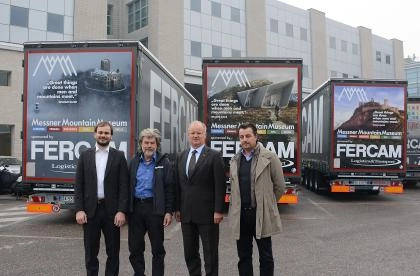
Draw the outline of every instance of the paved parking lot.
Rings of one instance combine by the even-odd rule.
[[[276,262],[275,275],[419,275],[420,267],[419,257],[420,245],[420,188],[407,189],[403,195],[365,195],[357,194],[335,195],[317,195],[302,188],[300,192],[300,201],[298,205],[281,206],[280,211],[285,232],[273,238],[273,248]],[[0,252],[1,258],[0,269],[2,275],[84,275],[82,230],[74,221],[72,213],[66,212],[50,215],[30,215],[20,212],[25,201],[18,201],[6,196],[0,196]],[[166,275],[177,276],[186,276],[187,272],[183,258],[182,239],[179,224],[173,223],[166,231]],[[236,266],[237,259],[235,243],[228,227],[229,219],[227,215],[221,226],[220,254],[220,275],[238,276]],[[128,259],[127,238],[127,227],[122,230],[120,275],[133,275]],[[258,272],[258,254],[254,247],[255,272]],[[149,270],[151,260],[149,245],[146,256]],[[100,257],[102,266],[104,263],[104,251],[102,246]]]

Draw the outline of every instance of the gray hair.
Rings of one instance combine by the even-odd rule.
[[[204,131],[205,134],[207,130],[207,126],[202,122],[197,120],[192,122],[191,122],[188,128],[188,132],[193,125],[198,125],[202,127]]]
[[[158,129],[146,128],[141,131],[139,137],[139,149],[141,152],[141,145],[144,137],[145,138],[155,138],[157,146],[158,149],[160,147],[161,139],[161,135],[159,130]]]

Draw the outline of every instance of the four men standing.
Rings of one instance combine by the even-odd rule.
[[[130,260],[136,275],[145,275],[144,251],[145,247],[144,235],[148,233],[152,250],[152,275],[164,275],[164,228],[171,223],[173,210],[177,221],[181,223],[185,260],[190,276],[201,275],[201,261],[199,251],[199,238],[203,247],[205,275],[218,275],[219,224],[223,219],[224,200],[226,185],[223,161],[220,153],[205,146],[206,138],[206,125],[199,121],[195,121],[190,124],[188,131],[189,148],[178,154],[173,170],[166,154],[159,153],[160,135],[159,130],[147,128],[141,131],[139,139],[139,151],[130,163],[129,171],[123,152],[109,147],[113,132],[112,125],[107,122],[100,122],[95,128],[96,148],[87,150],[80,155],[76,176],[76,222],[83,224],[87,275],[97,275],[99,266],[97,259],[101,230],[104,232],[107,256],[105,275],[118,275],[119,263],[120,233],[119,229],[126,221],[125,215],[128,211],[128,240],[130,255]],[[230,164],[231,186],[231,204],[229,212],[229,218],[237,244],[239,260],[238,267],[240,275],[253,275],[252,258],[252,241],[256,239],[260,257],[260,275],[274,275],[274,262],[272,253],[271,236],[281,231],[281,222],[277,207],[277,201],[283,192],[285,185],[280,161],[277,156],[264,148],[257,140],[257,130],[254,124],[244,124],[239,127],[239,137],[242,148],[232,159]]]

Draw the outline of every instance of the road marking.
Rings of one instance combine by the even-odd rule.
[[[308,199],[309,202],[319,209],[330,217],[334,217],[334,215],[327,210],[321,206],[316,202],[311,199]]]
[[[38,239],[42,239],[61,240],[83,240],[83,237],[65,237],[47,236],[36,236],[28,235],[30,236],[22,235],[1,235],[0,233],[0,237],[5,238],[23,238]]]
[[[31,218],[32,217],[29,216],[25,217],[16,217],[4,218],[0,219],[0,222],[15,222],[15,221],[17,222]],[[0,227],[4,227],[2,226],[4,225],[0,226]]]
[[[11,212],[6,212],[8,213],[4,212],[0,213],[0,217],[5,216],[23,215],[28,215],[29,213],[25,211],[13,211]]]

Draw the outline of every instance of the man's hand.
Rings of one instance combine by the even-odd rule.
[[[85,212],[83,211],[78,211],[76,214],[76,219],[77,223],[82,225],[83,224],[87,223],[87,216]]]
[[[175,218],[177,222],[180,222],[181,220],[181,215],[180,211],[176,211],[175,214]]]
[[[223,214],[221,213],[215,212],[214,215],[214,222],[215,224],[219,224],[223,219]]]
[[[125,219],[125,214],[122,212],[117,212],[114,219],[114,225],[118,227],[120,227],[125,224],[126,218]]]
[[[166,213],[163,220],[163,226],[166,227],[171,224],[172,220],[172,214],[168,213]]]

